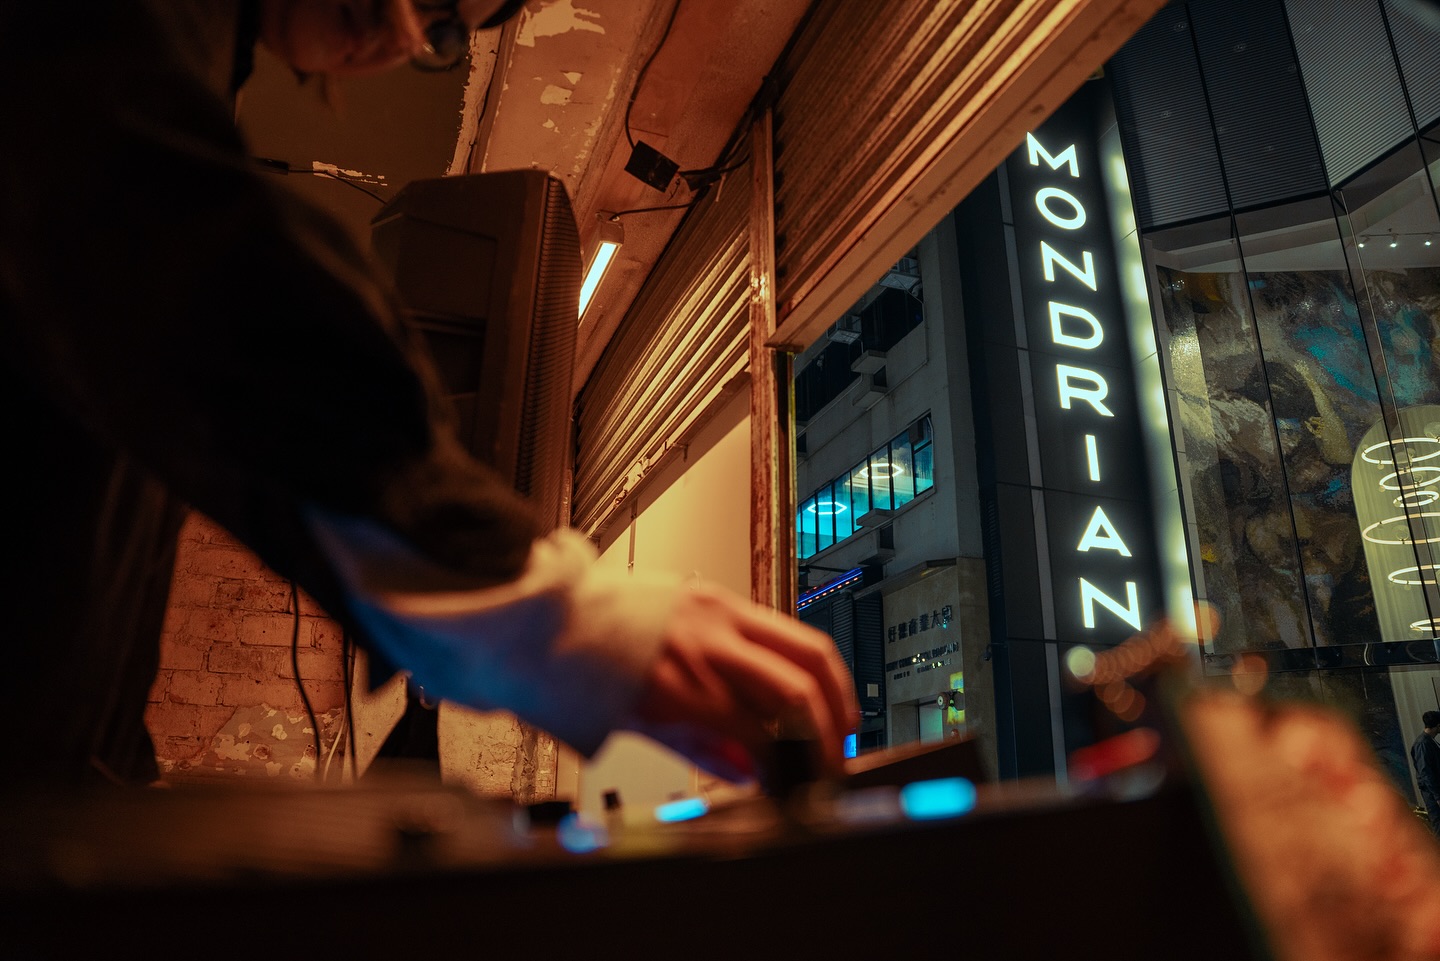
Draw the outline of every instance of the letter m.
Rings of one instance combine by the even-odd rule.
[[[1076,147],[1073,143],[1057,156],[1050,154],[1033,135],[1027,133],[1027,151],[1029,164],[1038,166],[1043,159],[1052,170],[1057,170],[1063,165],[1068,165],[1070,175],[1075,178],[1079,177],[1078,163]]]

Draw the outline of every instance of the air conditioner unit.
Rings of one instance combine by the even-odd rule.
[[[845,314],[836,323],[829,328],[827,336],[830,341],[849,344],[859,342],[861,334],[861,317],[857,314]]]
[[[911,257],[902,257],[879,281],[879,285],[900,290],[913,295],[918,295],[921,283],[918,260]]]

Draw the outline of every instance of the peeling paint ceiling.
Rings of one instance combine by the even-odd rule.
[[[665,191],[657,191],[625,172],[633,138],[655,147],[685,170],[709,167],[719,158],[810,3],[803,0],[530,0],[523,12],[492,39],[480,38],[480,50],[494,49],[493,61],[477,63],[466,92],[472,115],[460,138],[470,171],[531,168],[548,170],[564,181],[574,204],[586,258],[594,248],[599,218],[617,212],[684,204],[692,197],[680,177]],[[577,381],[583,381],[681,219],[684,210],[647,211],[622,215],[626,242],[582,323]]]
[[[621,217],[626,241],[581,325],[577,385],[584,382],[685,212],[645,209],[686,204],[692,196],[680,177],[661,192],[624,172],[633,139],[653,146],[685,169],[709,168],[722,155],[765,78],[793,33],[811,0],[528,0],[525,9],[501,29],[479,32],[474,39],[468,71],[428,75],[404,70],[342,82],[334,105],[315,92],[296,94],[294,75],[263,50],[241,105],[240,120],[256,155],[307,166],[313,161],[376,175],[380,180],[345,184],[323,178],[290,176],[288,185],[334,212],[362,237],[380,202],[411,179],[459,173],[528,168],[548,170],[564,181],[572,199],[587,259],[596,242],[600,215],[636,210]]]

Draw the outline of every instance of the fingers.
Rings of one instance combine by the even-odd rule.
[[[631,722],[627,726],[674,749],[712,773],[734,780],[745,780],[755,775],[755,762],[763,757],[769,736],[764,719],[738,697],[730,682],[713,669],[711,647],[672,637],[652,669]]]
[[[817,676],[796,663],[762,646],[732,644],[718,650],[711,664],[717,674],[729,684],[739,703],[744,718],[741,736],[750,744],[758,737],[762,744],[768,736],[768,724],[777,718],[787,730],[817,740],[821,747],[821,762],[832,772],[838,771],[842,763],[840,746],[849,730],[848,715],[833,710]]]
[[[678,607],[669,629],[666,648],[652,678],[646,715],[651,720],[685,720],[742,743],[759,756],[766,751],[775,721],[780,721],[789,732],[819,741],[823,765],[837,772],[843,763],[843,739],[858,723],[859,713],[850,676],[829,636],[717,589],[689,591]]]
[[[738,626],[748,639],[796,663],[816,677],[821,686],[821,693],[844,736],[859,724],[859,706],[855,695],[853,679],[829,636],[798,621],[757,606],[742,603],[737,605],[735,613]]]

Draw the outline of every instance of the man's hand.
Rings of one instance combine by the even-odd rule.
[[[684,592],[666,626],[660,655],[645,681],[632,719],[625,726],[665,744],[716,775],[738,781],[752,778],[778,726],[816,741],[824,774],[839,774],[843,767],[843,739],[856,729],[860,718],[852,679],[829,636],[797,621],[755,605],[721,589],[706,587]]]

